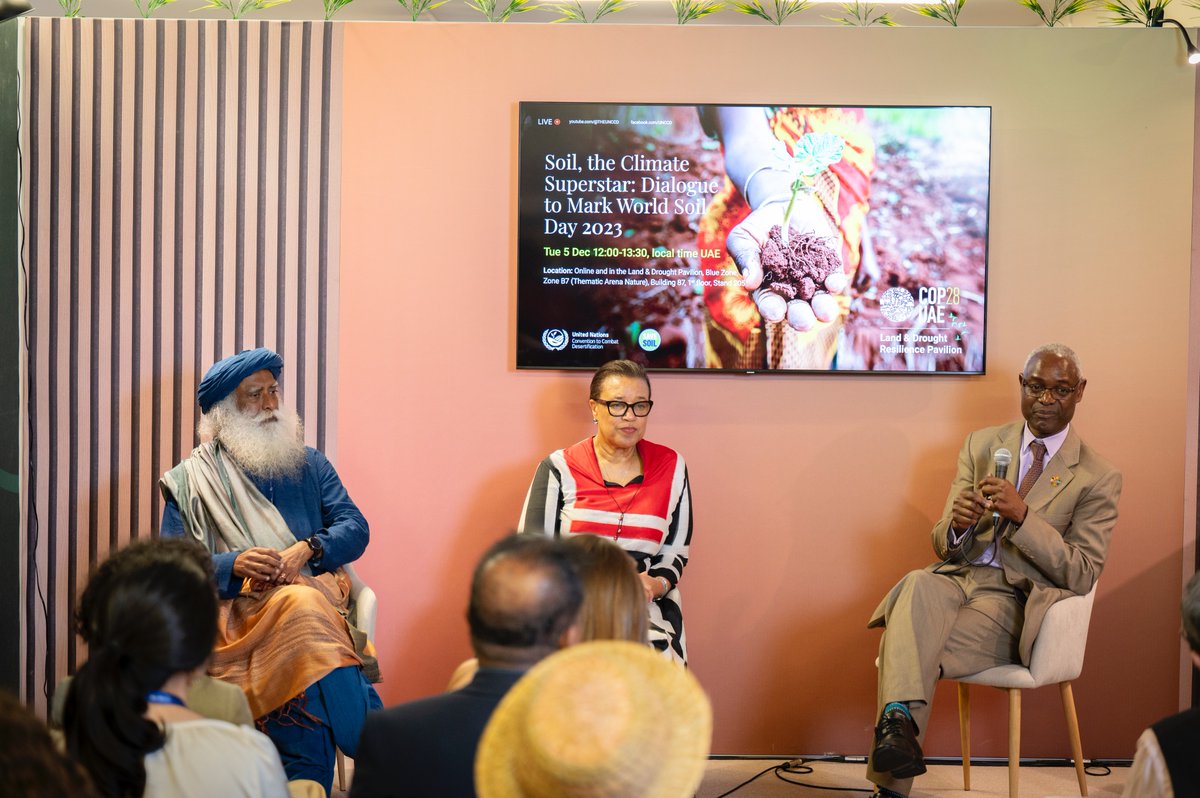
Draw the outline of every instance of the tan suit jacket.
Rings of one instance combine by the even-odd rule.
[[[1025,499],[1030,511],[1021,526],[1002,519],[999,526],[1001,562],[1007,582],[1027,595],[1020,645],[1021,662],[1028,666],[1033,643],[1048,607],[1071,594],[1083,595],[1089,592],[1102,571],[1116,519],[1122,480],[1120,472],[1085,444],[1071,427],[1061,448],[1045,465],[1043,473]],[[954,499],[959,493],[993,472],[993,452],[1004,447],[1014,454],[1008,477],[1015,482],[1024,422],[971,432],[960,451],[957,471],[941,517],[931,532],[934,551],[940,559],[948,556],[949,531]],[[995,533],[991,514],[985,514],[976,525],[976,544],[967,554],[972,560],[989,546]],[[894,601],[895,588],[877,607],[869,626],[883,625],[885,608]]]

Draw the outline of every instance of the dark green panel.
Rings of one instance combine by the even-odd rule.
[[[19,654],[21,599],[19,578],[21,539],[18,484],[20,426],[19,327],[23,302],[18,290],[19,264],[18,220],[19,209],[18,160],[18,122],[20,86],[18,72],[20,20],[12,19],[0,24],[0,348],[0,686],[17,693],[20,679]]]

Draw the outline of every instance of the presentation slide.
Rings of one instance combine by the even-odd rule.
[[[984,371],[991,113],[988,107],[882,107],[674,105],[521,102],[519,144],[517,367],[522,368],[592,368],[615,357],[633,359],[653,369],[740,371],[945,373],[976,374]]]

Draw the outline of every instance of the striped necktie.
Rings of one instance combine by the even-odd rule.
[[[1032,461],[1028,470],[1022,480],[1018,490],[1019,496],[1024,499],[1043,472],[1046,447],[1040,440],[1033,440],[1030,445]]]

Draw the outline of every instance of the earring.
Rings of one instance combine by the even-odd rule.
[[[594,425],[595,424],[598,424],[598,419],[597,417],[593,417],[592,421]]]

